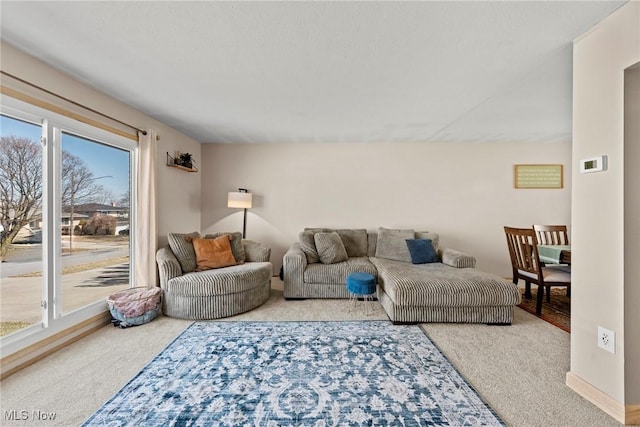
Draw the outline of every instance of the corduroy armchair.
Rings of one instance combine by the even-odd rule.
[[[267,301],[270,295],[271,280],[274,271],[270,261],[271,249],[267,246],[258,242],[247,240],[238,239],[234,254],[241,264],[232,266],[195,272],[196,256],[190,238],[199,233],[182,234],[169,233],[169,245],[159,249],[156,254],[160,280],[160,285],[164,292],[163,309],[165,315],[177,318],[199,320],[222,318],[245,312],[257,307]],[[239,233],[227,233],[234,235]]]

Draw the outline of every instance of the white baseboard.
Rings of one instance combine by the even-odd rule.
[[[595,405],[621,423],[629,425],[633,425],[640,424],[640,405],[626,405],[616,400],[607,394],[571,372],[566,373],[566,385],[574,391]]]

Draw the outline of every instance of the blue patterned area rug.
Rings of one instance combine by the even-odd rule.
[[[125,386],[85,422],[85,426],[107,425],[164,426],[380,426],[505,426],[503,422],[481,398],[434,345],[419,326],[393,325],[388,321],[354,321],[350,322],[196,322],[186,329]]]

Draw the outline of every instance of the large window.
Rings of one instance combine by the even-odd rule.
[[[14,100],[3,99],[0,141],[0,221],[2,263],[0,269],[0,322],[3,347],[30,335],[41,334],[43,330],[61,330],[83,319],[104,311],[106,297],[110,294],[133,285],[130,236],[133,228],[132,199],[135,177],[136,142]]]

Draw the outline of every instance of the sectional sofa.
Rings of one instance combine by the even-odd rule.
[[[284,255],[283,262],[284,295],[285,299],[330,298],[349,298],[345,284],[347,275],[353,272],[366,272],[374,275],[378,281],[377,297],[393,323],[449,322],[499,324],[512,324],[514,306],[520,303],[521,297],[516,285],[500,277],[475,269],[475,258],[457,251],[439,246],[439,236],[435,233],[410,230],[394,230],[380,227],[377,232],[369,232],[365,229],[346,229],[308,228],[299,234],[299,241],[293,244]],[[424,257],[424,247],[428,249],[430,259]]]

